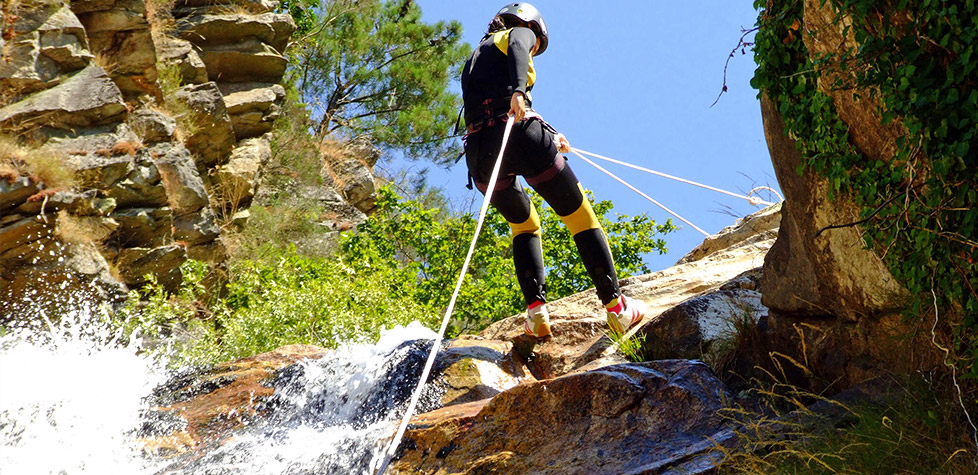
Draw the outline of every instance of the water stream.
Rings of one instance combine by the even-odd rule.
[[[272,415],[235,434],[231,439],[188,457],[163,458],[145,454],[138,440],[152,423],[146,420],[154,391],[174,375],[158,352],[142,351],[139,339],[122,344],[95,309],[82,303],[71,315],[54,324],[44,323],[42,328],[14,329],[0,337],[0,474],[292,474],[373,473],[420,372],[434,333],[418,324],[386,331],[376,345],[349,344],[319,360],[301,362],[278,374]]]

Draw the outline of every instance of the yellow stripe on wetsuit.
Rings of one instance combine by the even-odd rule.
[[[582,203],[575,211],[568,215],[564,216],[559,216],[572,235],[576,235],[581,232],[591,229],[600,229],[600,225],[581,184],[577,184],[582,196]]]
[[[509,223],[512,231],[512,235],[515,239],[517,235],[526,233],[530,234],[541,235],[540,219],[535,206],[530,202],[530,214],[528,219],[521,223]]]
[[[492,40],[499,50],[508,56],[508,46],[510,33],[513,29],[507,29],[495,33]],[[527,82],[526,87],[528,88],[534,84],[536,75],[535,72],[532,55],[529,58],[529,65],[527,75]]]

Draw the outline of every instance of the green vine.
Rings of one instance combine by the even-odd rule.
[[[799,173],[809,171],[829,179],[832,195],[849,194],[862,209],[861,224],[868,246],[882,256],[892,274],[903,283],[912,296],[907,309],[908,319],[933,317],[935,295],[938,311],[954,332],[958,367],[972,378],[978,376],[978,251],[978,48],[978,3],[974,0],[833,0],[837,25],[843,25],[858,46],[832,55],[811,56],[805,44],[804,3],[799,0],[756,0],[754,6],[760,10],[754,55],[758,65],[752,85],[770,98],[784,118],[787,134],[795,139],[804,161]],[[877,99],[883,123],[901,131],[893,158],[875,161],[862,155],[850,141],[847,125],[838,117],[831,98],[817,87],[821,77],[823,88],[846,88]]]

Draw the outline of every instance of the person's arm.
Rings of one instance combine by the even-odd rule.
[[[528,77],[530,54],[536,43],[536,37],[531,29],[523,27],[517,27],[510,32],[507,56],[510,81],[513,92],[511,99],[511,112],[517,120],[522,120],[525,115],[525,99]]]

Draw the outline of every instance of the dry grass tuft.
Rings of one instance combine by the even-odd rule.
[[[62,155],[47,151],[43,151],[20,145],[15,139],[5,136],[0,136],[0,173],[9,181],[23,175],[29,176],[35,182],[43,184],[47,188],[67,189],[77,185],[76,172],[68,166],[65,159]]]
[[[109,76],[113,76],[119,67],[118,61],[109,52],[101,51],[95,54],[94,63],[102,69]]]

